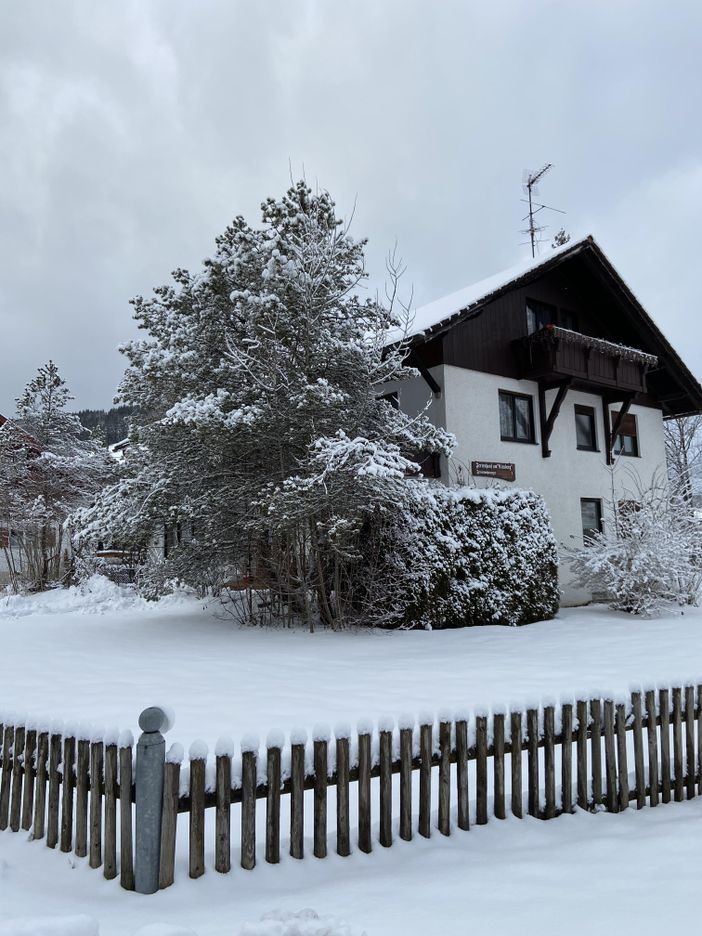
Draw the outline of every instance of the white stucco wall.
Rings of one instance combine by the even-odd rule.
[[[662,415],[659,409],[632,405],[630,412],[636,416],[640,457],[617,457],[612,469],[605,464],[602,404],[598,395],[568,390],[550,439],[551,457],[542,458],[538,410],[538,388],[535,381],[516,380],[447,365],[431,369],[442,390],[441,399],[434,401],[430,410],[431,418],[457,436],[457,445],[450,472],[442,471],[442,478],[450,483],[472,483],[478,486],[511,486],[534,490],[543,496],[549,510],[559,547],[583,545],[580,498],[602,499],[605,529],[613,521],[608,506],[621,499],[636,499],[637,487],[649,487],[655,475],[662,481],[665,477],[665,456]],[[499,389],[533,396],[536,444],[504,442],[500,438]],[[595,408],[598,453],[577,450],[574,409],[575,403]],[[473,460],[514,462],[517,477],[513,483],[471,477],[470,464]],[[426,383],[420,378],[400,386],[400,407],[407,412],[415,412],[420,398],[425,401],[430,394]],[[568,566],[562,563],[560,573],[564,605],[578,604],[589,600],[591,596],[572,587]],[[556,392],[549,391],[546,398],[549,410]]]

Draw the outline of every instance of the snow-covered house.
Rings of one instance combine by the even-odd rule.
[[[637,489],[649,487],[654,476],[665,478],[663,419],[702,412],[702,388],[591,236],[585,238],[418,309],[409,328],[411,354],[408,360],[422,375],[399,385],[391,396],[404,412],[418,412],[428,404],[431,418],[456,436],[458,445],[451,465],[437,458],[424,468],[448,483],[498,484],[532,489],[543,495],[549,509],[558,542],[564,546],[581,545],[593,529],[606,529],[612,521],[612,504],[634,500]],[[575,604],[590,598],[570,585],[568,567],[562,563],[561,576],[565,604]]]

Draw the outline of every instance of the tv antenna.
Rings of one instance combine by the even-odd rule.
[[[538,236],[545,229],[545,225],[538,225],[535,221],[535,215],[545,209],[565,214],[566,212],[535,201],[533,197],[539,195],[538,183],[554,165],[549,163],[544,165],[540,170],[533,172],[525,170],[523,174],[523,189],[527,197],[520,200],[528,204],[529,208],[528,215],[521,220],[529,222],[528,227],[520,232],[529,235],[532,257],[535,257],[537,245],[541,242]]]

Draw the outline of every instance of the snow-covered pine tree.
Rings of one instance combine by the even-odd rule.
[[[89,503],[111,475],[112,463],[106,450],[90,438],[76,416],[66,410],[72,398],[54,362],[48,361],[28,384],[16,404],[16,417],[0,432],[0,514],[3,526],[12,531],[15,550],[11,557],[12,580],[15,585],[24,584],[40,590],[68,573],[70,563],[70,531],[66,521],[73,510]]]
[[[165,528],[167,557],[151,561],[151,582],[177,578],[196,586],[230,584],[236,607],[252,619],[323,621],[332,625],[357,613],[355,571],[362,553],[364,524],[375,514],[391,511],[411,494],[405,478],[418,472],[416,460],[427,451],[449,455],[453,439],[423,416],[411,419],[382,398],[383,386],[415,373],[403,366],[404,347],[385,348],[387,329],[401,325],[397,310],[358,293],[364,279],[364,242],[354,240],[336,214],[332,198],[299,182],[279,200],[268,199],[262,206],[263,226],[254,228],[239,216],[217,240],[215,254],[196,275],[176,269],[173,284],[156,289],[153,298],[133,300],[136,321],[149,337],[123,347],[129,363],[118,397],[134,409],[123,477],[82,517],[83,535],[133,543],[155,540]]]

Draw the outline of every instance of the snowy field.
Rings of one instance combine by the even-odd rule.
[[[0,691],[0,709],[14,709],[32,716],[91,721],[101,726],[137,729],[138,712],[150,704],[168,704],[175,709],[176,723],[167,740],[185,744],[202,737],[212,749],[219,736],[258,732],[262,740],[270,729],[312,728],[317,723],[355,722],[356,718],[500,704],[567,695],[586,697],[594,690],[624,692],[633,683],[698,682],[702,669],[702,610],[644,620],[594,607],[562,610],[557,619],[520,628],[486,627],[448,631],[307,633],[300,631],[239,628],[215,604],[205,607],[193,598],[149,604],[103,587],[87,597],[61,591],[29,599],[0,599],[0,645],[5,663]]]
[[[446,632],[338,633],[239,629],[219,609],[188,598],[149,605],[102,582],[91,593],[57,592],[35,598],[0,599],[0,643],[4,660],[0,708],[135,730],[139,710],[154,702],[170,704],[176,710],[176,725],[168,739],[187,743],[202,737],[212,748],[218,736],[304,727],[368,716],[500,704],[605,691],[626,692],[632,684],[697,682],[702,672],[702,612],[638,620],[597,607],[563,611],[556,620],[518,629],[489,627]],[[374,848],[374,854],[296,862],[286,856],[281,864],[219,876],[211,870],[198,882],[181,874],[175,886],[150,898],[126,892],[78,859],[48,850],[43,842],[27,843],[25,834],[0,833],[0,936],[283,936],[463,936],[467,933],[527,934],[584,936],[607,931],[644,936],[696,920],[702,814],[702,799],[619,815],[579,814],[545,823],[533,819],[497,821],[465,833]],[[28,914],[53,917],[53,923],[30,924]],[[310,907],[320,916],[293,916]]]

